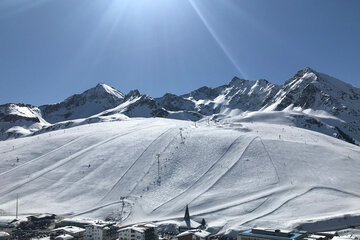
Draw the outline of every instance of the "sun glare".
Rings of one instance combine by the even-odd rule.
[[[245,74],[239,65],[230,53],[226,46],[223,43],[218,35],[209,23],[200,9],[197,4],[193,0],[189,0],[189,2],[209,32],[218,45],[229,60],[238,71],[241,75],[241,77],[246,78]]]

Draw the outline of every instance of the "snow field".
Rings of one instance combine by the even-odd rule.
[[[359,215],[360,179],[360,148],[356,146],[316,132],[298,128],[286,122],[278,124],[260,118],[242,122],[237,119],[227,119],[218,123],[203,121],[197,123],[197,128],[192,122],[157,118],[135,118],[124,121],[95,123],[46,133],[35,136],[0,142],[0,209],[10,212],[17,193],[20,197],[20,211],[24,213],[43,212],[53,212],[59,214],[72,213],[78,217],[91,217],[104,218],[121,208],[122,196],[126,203],[122,218],[128,223],[147,221],[175,221],[182,218],[185,205],[189,204],[191,214],[196,221],[205,218],[210,227],[225,231],[235,230],[256,226],[283,228],[292,228],[307,222],[341,216],[346,214]],[[183,129],[181,140],[179,127]],[[156,160],[159,153],[159,166]],[[160,181],[157,176],[159,167]]]

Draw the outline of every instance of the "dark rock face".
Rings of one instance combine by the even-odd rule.
[[[194,100],[213,99],[217,97],[221,92],[223,90],[223,86],[215,88],[210,88],[205,86],[191,92],[188,94],[183,95],[180,97],[187,98],[193,98]]]
[[[302,93],[299,97],[295,102],[295,106],[299,106],[305,109],[309,108],[313,105],[315,101],[315,97],[319,92],[319,90],[313,85],[308,84],[303,90]]]
[[[16,121],[23,120],[29,121],[34,123],[38,122],[39,124],[40,120],[38,118],[32,117],[23,117],[18,115],[8,114],[9,115],[1,113],[0,114],[0,122],[6,122],[15,123]]]
[[[194,111],[195,107],[195,103],[192,101],[187,99],[173,94],[167,93],[163,96],[163,97],[155,99],[158,104],[168,110],[173,111],[178,111],[183,110]]]
[[[132,90],[126,95],[125,96],[124,101],[125,101],[136,98],[136,97],[140,97],[141,95],[139,91],[140,90],[134,89],[136,90]]]

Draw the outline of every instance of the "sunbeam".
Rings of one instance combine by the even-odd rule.
[[[221,40],[210,25],[198,7],[194,2],[193,0],[189,0],[189,2],[194,10],[197,14],[209,32],[219,46],[222,50],[229,60],[241,75],[241,77],[245,78],[246,80],[246,76],[244,72],[241,68],[237,63]]]
[[[103,58],[103,54],[108,43],[112,36],[114,31],[124,17],[128,3],[127,1],[122,2],[118,1],[110,1],[101,7],[105,9],[103,15],[90,35],[87,40],[79,51],[74,59],[75,62],[81,61],[89,51],[90,49],[94,49],[95,45],[98,52],[98,57],[99,57],[96,61]],[[100,7],[95,1],[93,7]],[[100,35],[103,41],[98,41],[99,37]]]
[[[0,18],[4,18],[12,16],[23,12],[31,9],[47,2],[49,0],[39,0],[35,1],[23,0],[2,0],[0,3]]]

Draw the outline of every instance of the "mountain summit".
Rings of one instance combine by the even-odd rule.
[[[94,88],[89,89],[82,93],[73,95],[63,101],[59,103],[51,104],[47,105],[43,105],[39,107],[42,113],[43,118],[50,123],[54,123],[62,121],[89,117],[105,110],[111,108],[115,107],[122,103],[124,99],[124,94],[117,90],[105,84],[98,83]]]

